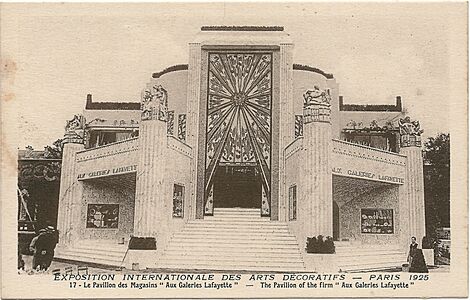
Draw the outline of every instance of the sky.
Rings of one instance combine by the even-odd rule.
[[[465,35],[465,3],[390,4],[352,3],[262,3],[225,3],[182,4],[149,3],[143,4],[70,4],[2,5],[2,59],[14,63],[14,74],[8,84],[13,93],[18,115],[7,116],[18,123],[18,146],[21,150],[28,144],[39,150],[63,136],[66,120],[83,111],[87,93],[93,94],[94,101],[139,101],[141,90],[150,79],[152,74],[169,66],[188,62],[188,45],[203,25],[282,25],[295,43],[294,62],[313,66],[333,74],[339,84],[339,94],[344,96],[345,103],[362,104],[394,104],[396,95],[402,96],[405,109],[412,118],[420,121],[425,137],[432,136],[440,132],[449,132],[449,90],[453,85],[452,68],[459,47],[466,47],[461,38]]]

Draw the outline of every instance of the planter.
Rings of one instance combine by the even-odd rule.
[[[310,253],[306,253],[303,255],[306,268],[308,272],[312,272],[312,271],[321,273],[324,272],[339,272],[338,266],[336,261],[337,259],[335,254],[320,254]]]
[[[434,249],[422,249],[423,254],[426,264],[426,265],[430,266],[434,266],[435,265],[434,256]]]

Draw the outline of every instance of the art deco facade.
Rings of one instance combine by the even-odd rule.
[[[74,117],[66,126],[59,210],[59,229],[61,233],[59,257],[109,264],[159,268],[271,270],[319,270],[325,267],[315,254],[307,254],[304,248],[307,238],[320,235],[334,237],[336,248],[335,263],[328,268],[333,271],[367,269],[398,265],[405,260],[408,240],[412,235],[420,239],[425,234],[422,160],[419,123],[403,115],[401,98],[397,97],[395,105],[345,105],[333,76],[313,67],[296,64],[293,55],[293,43],[281,27],[203,27],[195,41],[189,44],[189,62],[155,73],[143,92],[141,103],[113,103],[95,102],[89,94],[83,115]]]

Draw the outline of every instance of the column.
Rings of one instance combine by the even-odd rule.
[[[331,142],[330,101],[330,96],[327,91],[324,91],[315,86],[312,90],[307,90],[304,96],[304,136],[303,141],[304,161],[302,173],[303,179],[301,188],[302,197],[299,201],[304,201],[302,207],[306,207],[306,211],[302,213],[304,225],[304,241],[308,237],[320,235],[327,236],[332,236],[333,218],[332,183],[330,144]]]
[[[136,182],[135,212],[134,221],[134,241],[139,244],[145,244],[144,248],[148,247],[153,248],[150,244],[155,241],[165,224],[166,217],[164,207],[165,196],[169,196],[165,193],[164,185],[165,181],[165,154],[167,147],[166,120],[167,122],[167,92],[161,85],[154,85],[143,91],[142,100],[142,116],[139,131],[139,158]],[[131,244],[129,247],[133,248]]]
[[[279,164],[279,174],[278,195],[275,194],[275,190],[273,185],[273,192],[271,200],[271,219],[274,220],[286,221],[288,218],[288,196],[286,184],[284,149],[294,138],[294,131],[292,128],[292,123],[294,119],[293,83],[293,43],[280,43],[279,93],[280,97],[279,102],[279,130],[278,134],[273,127],[272,132],[273,138],[277,133],[279,137],[279,154],[278,158]],[[273,112],[277,104],[273,103]],[[275,175],[275,169],[272,174]],[[273,155],[273,159],[277,156]],[[275,90],[273,86],[273,93]],[[273,183],[277,182],[273,180]],[[275,97],[273,100],[276,101]]]
[[[187,133],[188,139],[187,143],[192,147],[191,174],[191,179],[189,189],[187,192],[190,207],[189,216],[190,219],[195,219],[197,214],[199,219],[203,217],[203,202],[199,203],[200,207],[198,213],[196,210],[197,186],[196,188],[197,180],[197,167],[198,144],[199,122],[199,108],[201,88],[201,43],[190,43],[189,48],[188,84],[187,101]]]
[[[82,197],[82,184],[77,180],[76,167],[76,156],[77,152],[84,149],[84,118],[80,115],[75,115],[73,119],[67,122],[65,129],[65,133],[63,143],[63,148],[59,199],[58,216],[58,228],[60,236],[58,241],[63,245],[68,245],[78,238],[77,234],[80,228],[78,226],[83,223],[79,221],[80,216]]]
[[[404,228],[403,233],[408,236],[403,238],[408,240],[413,236],[417,237],[417,241],[420,245],[423,236],[425,236],[425,212],[424,189],[423,164],[423,156],[421,146],[421,132],[419,121],[413,121],[408,117],[399,120],[400,136],[400,140],[401,144],[400,153],[407,157],[406,166],[405,182],[402,188],[400,195],[406,203],[406,207],[403,210],[400,206],[400,211],[408,220],[408,228]]]

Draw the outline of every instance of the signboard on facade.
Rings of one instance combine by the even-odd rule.
[[[118,175],[136,172],[137,168],[137,165],[129,165],[131,166],[126,166],[118,167],[110,169],[97,170],[95,171],[78,174],[78,180],[82,180],[101,177],[109,176],[114,175]]]
[[[366,171],[359,170],[345,169],[338,167],[333,167],[331,172],[335,175],[337,175],[349,177],[354,177],[356,178],[384,182],[396,184],[404,184],[404,178],[402,177],[391,176],[386,174],[375,173]]]
[[[394,230],[393,209],[381,209],[370,208],[366,209],[361,209],[361,233],[370,234],[393,234]]]

